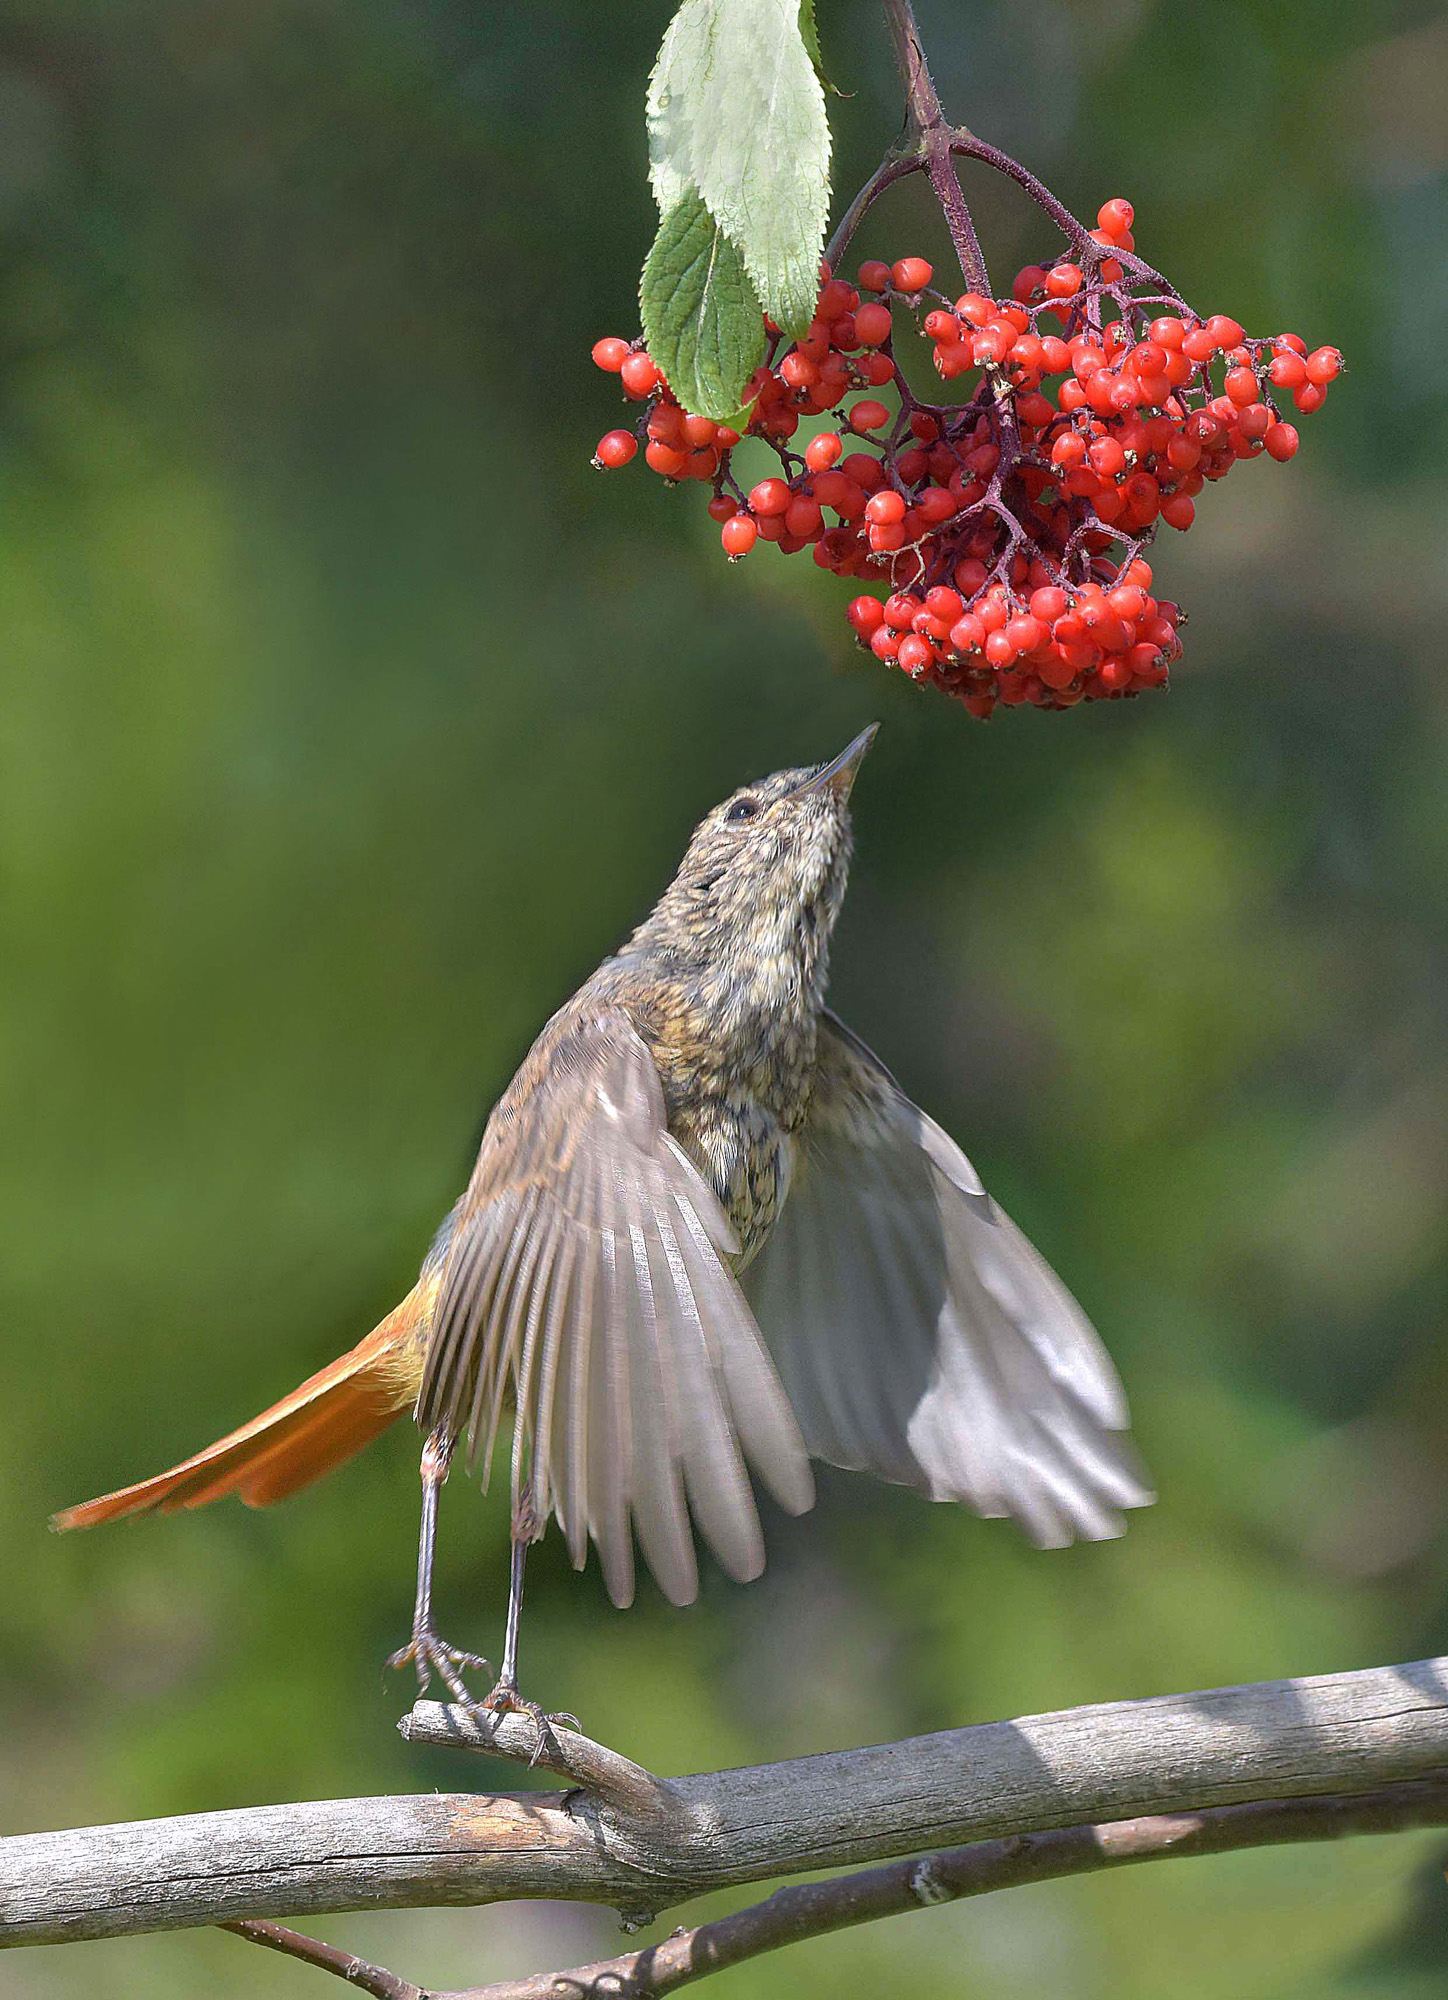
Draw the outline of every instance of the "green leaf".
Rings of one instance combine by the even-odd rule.
[[[649,353],[666,377],[675,396],[687,411],[727,423],[739,412],[747,382],[764,355],[765,339],[762,306],[739,251],[714,219],[697,192],[689,192],[665,213],[642,274],[640,297],[642,320]]]
[[[666,33],[650,84],[647,106],[652,184],[661,209],[666,215],[693,189],[738,250],[765,311],[787,334],[802,335],[812,318],[818,292],[818,267],[828,221],[830,138],[823,91],[806,42],[800,0],[683,0]]]
[[[852,94],[844,92],[832,81],[824,67],[819,41],[816,17],[815,0],[799,0],[799,26],[801,35],[815,74],[824,90],[831,95],[842,98]]]

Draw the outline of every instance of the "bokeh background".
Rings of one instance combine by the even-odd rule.
[[[886,724],[858,790],[858,863],[835,957],[838,1006],[952,1131],[1089,1305],[1121,1362],[1163,1499],[1120,1543],[1037,1555],[1009,1529],[837,1475],[807,1520],[770,1519],[771,1570],[745,1591],[712,1572],[697,1608],[615,1611],[551,1540],[534,1560],[525,1682],[661,1771],[765,1758],[1080,1702],[1408,1659],[1448,1647],[1448,840],[1442,328],[1448,296],[1448,32],[1436,7],[1271,0],[925,0],[920,13],[946,105],[1044,170],[1078,211],[1129,194],[1142,247],[1200,307],[1343,345],[1353,364],[1290,467],[1243,466],[1157,565],[1192,617],[1171,696],[979,725],[851,650],[839,584],[766,548],[728,569],[698,495],[587,464],[618,403],[586,354],[599,332],[633,330],[635,274],[651,233],[640,100],[667,8],[420,0],[3,0],[0,64],[0,1831],[494,1779],[394,1736],[409,1689],[379,1675],[411,1612],[417,1457],[409,1429],[278,1512],[216,1511],[56,1541],[49,1510],[166,1465],[254,1411],[358,1336],[399,1297],[466,1171],[483,1116],[540,1022],[648,906],[702,809],[746,776],[832,752],[871,717]],[[1071,2000],[1411,2000],[1441,1993],[1448,1954],[1447,1838],[1427,1835],[1172,1865],[942,1910],[788,1952],[718,1979],[721,2000],[924,1992]],[[8,1955],[0,1989],[29,2000],[315,1995],[320,1977],[213,1932]],[[462,1984],[622,1948],[606,1912],[527,1907],[336,1918],[325,1933],[419,1980]],[[895,133],[899,102],[874,8],[823,0],[843,193]],[[505,1589],[505,1511],[455,1480],[443,1508],[442,1625],[464,1644],[497,1644]],[[1050,246],[1016,192],[973,171],[967,184],[999,281]],[[915,184],[875,212],[861,253],[945,252]]]

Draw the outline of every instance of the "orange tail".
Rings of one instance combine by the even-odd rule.
[[[356,1347],[311,1377],[290,1395],[195,1456],[150,1479],[55,1514],[51,1525],[60,1530],[87,1527],[122,1517],[201,1506],[235,1491],[250,1506],[267,1506],[285,1498],[352,1457],[413,1404],[420,1382],[435,1279],[421,1284]]]

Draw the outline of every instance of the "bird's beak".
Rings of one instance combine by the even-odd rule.
[[[842,802],[848,798],[860,765],[878,732],[879,725],[872,723],[834,759],[802,782],[787,796],[796,797],[808,792],[828,787]]]

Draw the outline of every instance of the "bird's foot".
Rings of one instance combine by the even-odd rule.
[[[474,1669],[491,1674],[491,1663],[482,1656],[452,1646],[444,1641],[429,1626],[415,1630],[409,1644],[390,1655],[385,1670],[397,1670],[409,1664],[414,1665],[420,1691],[426,1692],[435,1673],[456,1702],[471,1708],[479,1706],[478,1699],[467,1687],[462,1677],[464,1670]]]
[[[581,1729],[578,1718],[569,1712],[548,1713],[537,1703],[522,1696],[515,1682],[500,1678],[494,1687],[478,1706],[485,1712],[500,1716],[511,1711],[525,1715],[533,1722],[536,1735],[535,1747],[529,1761],[530,1768],[536,1765],[545,1753],[552,1730],[561,1726],[577,1731]]]

